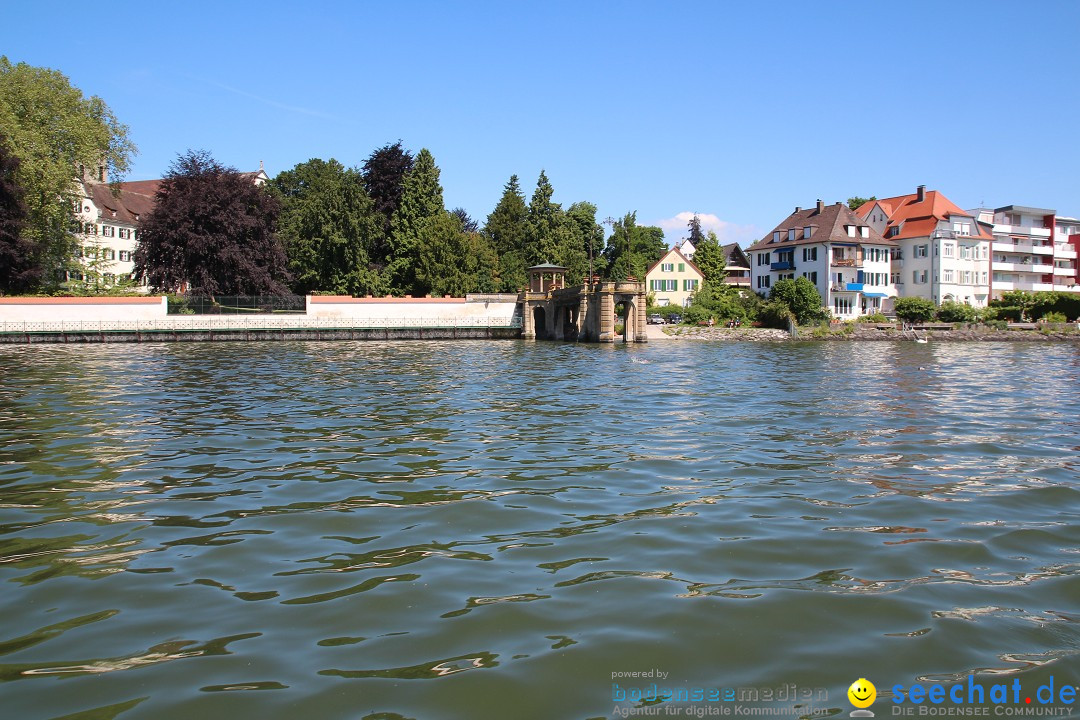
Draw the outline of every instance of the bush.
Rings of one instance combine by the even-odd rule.
[[[684,322],[693,324],[697,324],[708,321],[712,316],[710,312],[700,305],[692,305],[684,312]]]
[[[984,316],[986,320],[994,320],[1020,322],[1023,311],[1021,307],[999,306],[988,308]]]
[[[763,327],[767,327],[788,330],[790,321],[796,317],[784,302],[777,300],[773,300],[765,303],[761,306],[758,316],[758,320]]]
[[[953,301],[946,301],[937,309],[937,319],[942,322],[955,323],[967,323],[976,321],[979,317],[979,313],[977,309],[969,305]]]
[[[1044,322],[1051,323],[1063,323],[1067,322],[1066,316],[1060,312],[1049,312],[1045,314],[1041,318]]]
[[[864,315],[857,318],[855,322],[862,323],[884,324],[889,322],[887,317],[881,313],[874,313],[872,314]]]
[[[993,319],[985,319],[984,324],[989,328],[997,330],[1008,330],[1008,324],[1005,320]]]
[[[932,300],[926,298],[912,297],[905,298],[896,298],[894,307],[896,316],[900,319],[906,322],[927,322],[934,318],[937,309]]]
[[[801,277],[793,281],[788,279],[778,281],[773,287],[769,294],[770,301],[775,301],[783,302],[795,317],[798,323],[802,325],[814,324],[828,318],[827,314],[823,307],[823,301],[815,285],[806,278]]]

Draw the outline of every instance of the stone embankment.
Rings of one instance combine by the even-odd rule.
[[[957,325],[951,329],[939,328],[916,331],[919,338],[935,342],[950,341],[1012,342],[1021,341],[1041,342],[1046,341],[1067,341],[1080,342],[1080,331],[1075,324],[1059,324],[1024,328],[998,329],[983,325]],[[898,328],[855,323],[851,324],[837,324],[827,327],[799,327],[796,339],[800,341],[824,340],[829,341],[862,340],[867,341],[912,341],[916,338],[911,331],[904,331]],[[762,328],[737,328],[686,326],[666,326],[662,332],[669,338],[721,341],[779,342],[794,340],[787,331]]]

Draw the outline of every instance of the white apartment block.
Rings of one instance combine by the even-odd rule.
[[[805,277],[816,286],[825,306],[835,317],[846,320],[878,312],[891,312],[893,299],[897,293],[891,277],[891,263],[896,243],[884,238],[865,221],[859,218],[844,204],[825,205],[819,200],[816,207],[805,210],[798,208],[768,235],[748,248],[751,270],[751,288],[765,296],[778,280]]]
[[[1077,252],[1080,241],[1072,242],[1072,236],[1080,232],[1080,221],[1068,218],[1057,219],[1055,210],[1015,205],[992,209],[975,210],[983,221],[991,223],[993,235],[991,293],[993,298],[1000,298],[1003,293],[1014,290],[1033,292],[1046,291],[1065,291],[1080,292],[1077,282]]]
[[[938,304],[951,301],[984,308],[990,298],[990,254],[991,234],[985,224],[980,224],[976,215],[961,210],[940,193],[919,186],[916,193],[867,202],[857,212],[872,228],[897,245],[891,264],[891,278],[900,297],[924,297]]]

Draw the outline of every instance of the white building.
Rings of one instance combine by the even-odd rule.
[[[1010,205],[995,209],[978,209],[979,217],[993,225],[991,295],[998,299],[1003,293],[1014,290],[1033,292],[1046,291],[1067,291],[1080,292],[1077,274],[1077,252],[1080,247],[1080,237],[1074,242],[1071,237],[1080,233],[1080,220],[1056,217],[1055,210],[1015,205]]]
[[[869,201],[858,209],[857,215],[898,247],[891,264],[892,280],[900,297],[925,297],[938,304],[948,301],[960,302],[977,307],[985,307],[990,297],[990,251],[991,235],[988,226],[979,222],[975,214],[962,210],[937,191],[926,191],[925,186],[919,186],[914,194]]]
[[[1080,292],[1080,264],[1077,259],[1080,254],[1080,218],[1058,216],[1055,222],[1054,251],[1054,281],[1056,290],[1065,290],[1073,292]]]
[[[74,202],[73,217],[76,227],[75,234],[80,246],[76,253],[81,270],[67,273],[62,280],[82,290],[102,290],[128,282],[133,290],[148,291],[147,287],[134,285],[134,256],[138,241],[138,226],[141,219],[152,211],[161,179],[118,183],[116,190],[109,184],[105,167],[99,166],[93,175],[84,171],[77,198]],[[265,183],[268,178],[261,163],[258,172],[242,173],[258,185]]]
[[[816,286],[825,306],[839,319],[850,319],[877,312],[892,312],[891,298],[896,297],[896,289],[891,280],[890,265],[896,243],[883,237],[867,222],[861,219],[844,204],[825,205],[820,199],[814,208],[804,210],[799,207],[770,233],[747,249],[751,270],[751,289],[765,296],[778,280],[805,277]]]

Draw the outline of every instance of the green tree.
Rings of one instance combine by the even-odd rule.
[[[696,212],[688,224],[690,232],[688,239],[697,249],[698,244],[704,240],[705,236],[702,230],[700,220]]]
[[[488,215],[484,228],[484,233],[498,256],[500,271],[500,290],[506,292],[517,292],[523,288],[527,281],[525,269],[524,247],[528,209],[516,175],[512,175],[504,187],[503,194],[493,211]]]
[[[278,227],[289,261],[293,290],[300,294],[322,291],[355,295],[381,295],[387,291],[382,275],[370,263],[383,231],[382,221],[365,189],[364,178],[358,170],[346,168],[335,160],[312,159],[278,175],[268,184],[282,205]]]
[[[723,292],[731,288],[726,283],[727,272],[726,267],[726,257],[715,233],[711,230],[707,236],[695,243],[695,252],[693,261],[702,272],[704,276],[704,282]]]
[[[848,198],[847,203],[848,207],[853,211],[865,204],[876,200],[876,196],[872,196],[869,198],[864,198],[856,196]]]
[[[498,258],[493,247],[483,234],[475,232],[465,232],[459,217],[452,213],[444,212],[425,221],[421,229],[416,266],[418,289],[436,296],[449,295],[460,298],[470,292],[494,292],[497,288]]]
[[[78,243],[70,231],[81,169],[87,169],[91,177],[117,179],[125,173],[136,150],[128,135],[128,128],[120,123],[103,100],[95,96],[87,98],[62,73],[21,63],[14,65],[4,56],[0,56],[0,127],[7,136],[10,152],[20,160],[14,172],[15,182],[22,190],[27,212],[22,236],[31,254],[30,265],[41,269],[40,278],[47,283],[55,283],[60,271],[74,267],[74,251]]]
[[[524,245],[524,260],[527,267],[556,260],[558,243],[557,232],[563,220],[563,213],[560,205],[552,201],[553,189],[543,169],[538,179],[536,188],[530,202],[526,219]]]
[[[395,143],[383,146],[373,151],[366,160],[362,167],[365,190],[374,203],[375,210],[382,218],[382,235],[372,248],[372,262],[381,267],[387,261],[392,221],[399,208],[405,177],[413,167],[414,159],[411,153],[403,147],[400,140]]]
[[[269,189],[255,185],[250,177],[217,163],[206,151],[187,151],[173,163],[156,193],[154,210],[140,222],[140,240],[135,255],[135,274],[156,290],[174,291],[186,284],[192,294],[219,295],[259,295],[286,294],[287,257],[275,231],[280,205]]]
[[[819,322],[827,317],[821,297],[815,285],[803,276],[794,280],[786,279],[778,281],[771,289],[769,297],[770,301],[778,301],[784,303],[794,316],[798,324],[805,325]]]
[[[390,246],[391,251],[388,271],[392,290],[399,293],[418,294],[421,287],[417,280],[416,267],[421,232],[427,219],[438,217],[445,212],[442,187],[439,183],[440,172],[430,151],[425,148],[417,154],[412,169],[406,174],[399,207],[393,219]]]
[[[612,234],[609,238],[605,254],[607,262],[607,278],[619,280],[631,276],[643,281],[648,267],[655,263],[667,252],[668,248],[662,228],[647,226],[637,226],[636,221],[636,211],[626,214],[621,220],[615,221]]]
[[[941,322],[958,323],[962,322],[965,323],[975,322],[979,317],[979,311],[975,308],[966,304],[953,301],[945,301],[937,310],[937,317]]]
[[[36,284],[41,269],[33,264],[32,246],[23,233],[26,224],[27,212],[23,190],[16,178],[19,161],[9,150],[4,137],[0,134],[0,294],[26,291]]]
[[[897,317],[901,320],[907,322],[927,322],[935,318],[936,307],[933,301],[927,298],[915,297],[903,297],[895,299],[894,310]]]

